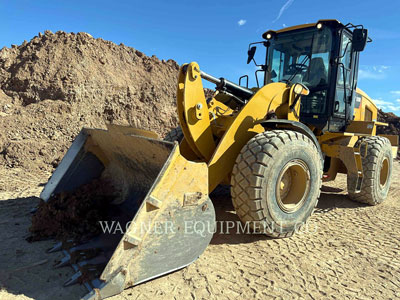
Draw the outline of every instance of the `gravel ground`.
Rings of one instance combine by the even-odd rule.
[[[249,299],[253,298],[314,299],[328,298],[345,299],[392,299],[400,297],[400,224],[397,219],[400,213],[398,204],[399,196],[400,163],[396,160],[391,190],[388,198],[382,205],[371,207],[352,202],[348,199],[345,184],[345,176],[339,176],[334,183],[324,184],[318,208],[309,221],[308,231],[286,239],[271,239],[258,235],[236,234],[235,228],[230,234],[217,232],[208,248],[197,261],[185,269],[126,290],[121,294],[109,299]],[[50,173],[26,174],[22,169],[0,170],[0,184],[8,187],[6,192],[0,192],[0,299],[73,299],[86,293],[84,287],[77,285],[63,289],[62,284],[73,272],[71,268],[52,269],[52,264],[61,257],[60,253],[46,254],[45,250],[53,245],[52,241],[29,243],[24,239],[28,234],[31,216],[29,212],[38,202],[38,196]],[[213,196],[218,220],[233,221],[239,220],[232,208],[230,196],[222,192]]]

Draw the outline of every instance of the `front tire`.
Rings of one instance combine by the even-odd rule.
[[[317,204],[320,193],[322,172],[322,161],[318,149],[308,137],[298,132],[287,130],[274,130],[261,133],[252,138],[245,146],[237,158],[233,169],[231,181],[231,191],[233,204],[240,219],[244,223],[249,222],[249,226],[253,228],[257,227],[262,232],[273,237],[289,237],[306,222]]]
[[[349,197],[353,200],[362,203],[368,204],[373,206],[382,203],[386,198],[388,194],[391,182],[391,178],[393,163],[392,150],[390,141],[386,137],[373,136],[362,138],[356,144],[357,147],[361,142],[360,152],[362,156],[363,175],[364,175],[360,193],[349,193]]]

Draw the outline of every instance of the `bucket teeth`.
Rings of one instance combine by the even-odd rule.
[[[56,243],[52,248],[50,248],[45,252],[50,253],[56,252],[62,250],[62,242],[60,242]]]
[[[107,258],[103,256],[98,256],[89,260],[81,262],[76,265],[73,265],[74,269],[78,271],[70,277],[64,284],[64,287],[70,286],[77,283],[81,283],[90,282],[98,278],[101,274],[105,267],[107,262]]]
[[[97,278],[99,278],[106,265],[106,263],[101,263],[103,264],[93,265],[86,265],[79,268],[82,275],[80,279],[78,280],[81,282],[89,282]]]
[[[88,260],[96,257],[101,251],[100,249],[94,249],[78,250],[72,251],[76,248],[71,248],[70,252],[65,251],[66,255],[59,261],[53,267],[57,268],[72,264],[75,264],[83,260]]]
[[[90,259],[83,261],[79,263],[78,264],[80,268],[83,267],[90,266],[103,265],[107,263],[109,259],[106,255],[102,254],[100,255],[99,255]]]
[[[77,263],[82,260],[87,260],[91,259],[95,257],[99,254],[101,250],[99,249],[86,249],[88,250],[75,251],[71,253],[71,260],[70,258],[71,263]]]
[[[70,277],[63,285],[65,287],[66,287],[70,286],[79,282],[80,278],[82,275],[81,271],[79,271],[77,272]]]
[[[77,245],[77,242],[71,239],[69,240],[67,240],[56,243],[52,248],[50,248],[45,252],[50,253],[51,253],[59,251],[63,249],[69,249]]]
[[[71,264],[71,256],[70,254],[66,254],[66,256],[64,257],[54,265],[54,268],[58,268]]]

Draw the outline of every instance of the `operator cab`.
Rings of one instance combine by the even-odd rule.
[[[260,43],[266,47],[266,55],[265,64],[260,66],[264,73],[264,84],[276,82],[283,82],[289,85],[300,83],[306,86],[310,91],[309,96],[302,96],[301,101],[300,121],[313,126],[323,131],[339,132],[344,130],[349,121],[353,119],[354,107],[358,68],[359,52],[363,50],[367,41],[367,30],[360,25],[349,24],[345,25],[336,20],[322,20],[315,23],[296,26],[287,28],[277,31],[267,31],[263,35],[266,41],[249,44],[249,58],[254,55],[255,49],[252,45]]]

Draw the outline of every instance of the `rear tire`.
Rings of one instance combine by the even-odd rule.
[[[237,158],[233,169],[231,181],[231,191],[233,204],[240,219],[244,223],[248,222],[253,231],[258,231],[273,237],[286,237],[290,236],[303,225],[312,213],[317,204],[320,193],[322,172],[322,161],[318,149],[309,138],[298,132],[287,130],[274,130],[261,133],[249,140]]]
[[[175,142],[176,140],[179,144],[181,142],[184,136],[182,130],[180,126],[177,127],[172,129],[171,130],[164,138],[164,141]]]
[[[364,177],[360,193],[349,193],[349,197],[353,200],[361,203],[365,203],[373,206],[382,203],[386,198],[390,187],[393,162],[391,143],[386,137],[372,136],[368,137],[362,138],[357,142],[356,147],[361,144],[360,152],[362,157],[362,164]]]

